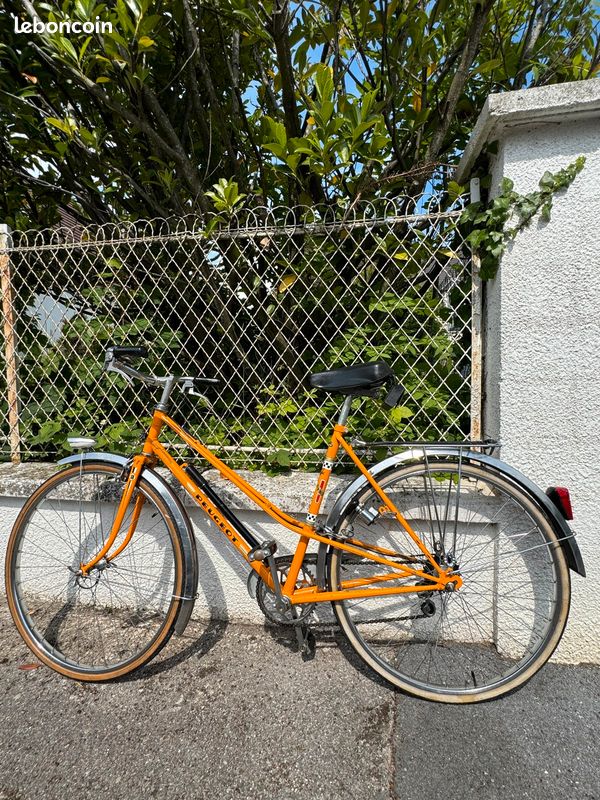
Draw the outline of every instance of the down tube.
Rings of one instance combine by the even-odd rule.
[[[183,469],[198,486],[210,501],[223,516],[234,528],[237,532],[247,543],[251,549],[258,547],[261,543],[254,535],[223,501],[202,476],[200,472],[191,465],[187,464]]]
[[[256,542],[255,538],[240,521],[235,518],[231,510],[227,508],[227,514],[224,513],[224,504],[219,497],[217,502],[213,502],[203,491],[202,485],[204,480],[200,480],[200,486],[189,472],[190,464],[187,470],[176,462],[156,439],[152,444],[154,453],[167,468],[202,509],[213,521],[235,547],[247,558],[250,551],[254,545],[250,542]],[[251,541],[246,541],[245,532]],[[209,493],[213,494],[209,487]]]

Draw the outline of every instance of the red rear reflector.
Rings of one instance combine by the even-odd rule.
[[[550,487],[546,492],[557,508],[559,509],[566,520],[573,520],[573,514],[569,491],[566,487]]]

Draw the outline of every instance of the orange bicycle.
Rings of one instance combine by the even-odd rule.
[[[309,656],[315,644],[309,621],[317,603],[331,602],[339,625],[356,652],[375,672],[397,687],[421,698],[452,703],[476,702],[498,697],[521,686],[548,660],[562,636],[570,605],[570,569],[585,575],[581,557],[566,519],[571,518],[568,491],[558,487],[545,493],[518,472],[482,450],[482,442],[461,445],[406,443],[406,450],[367,469],[345,437],[352,401],[358,396],[374,396],[387,386],[387,404],[396,405],[402,391],[387,364],[380,362],[336,369],[311,376],[311,386],[345,397],[305,520],[294,519],[268,500],[168,415],[170,397],[176,385],[193,394],[207,378],[146,376],[132,366],[131,359],[147,355],[143,347],[114,347],[107,349],[105,368],[163,390],[142,449],[130,458],[87,450],[94,440],[71,440],[81,452],[58,462],[64,468],[39,487],[23,506],[9,539],[6,563],[6,584],[10,610],[21,636],[39,659],[65,676],[95,682],[120,677],[148,662],[190,619],[197,591],[198,565],[191,521],[177,494],[154,468],[161,463],[250,564],[255,597],[268,619],[294,625],[302,651]],[[178,462],[159,439],[165,426],[273,519],[300,537],[293,555],[277,555],[276,541],[262,541],[239,519],[192,464]],[[343,449],[361,473],[340,495],[325,521],[318,515],[338,449]],[[309,552],[310,543],[318,545],[318,553]]]

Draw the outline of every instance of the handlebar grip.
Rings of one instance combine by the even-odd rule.
[[[134,357],[143,358],[148,356],[148,348],[145,346],[113,346],[111,349],[115,358],[126,357]]]

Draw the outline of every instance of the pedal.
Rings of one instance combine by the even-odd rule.
[[[273,540],[267,540],[251,550],[248,554],[248,559],[250,562],[255,561],[266,561],[271,557],[272,557],[277,550],[277,542]]]
[[[302,624],[295,627],[297,640],[302,659],[305,662],[314,659],[316,651],[316,640],[314,635],[309,626]]]

